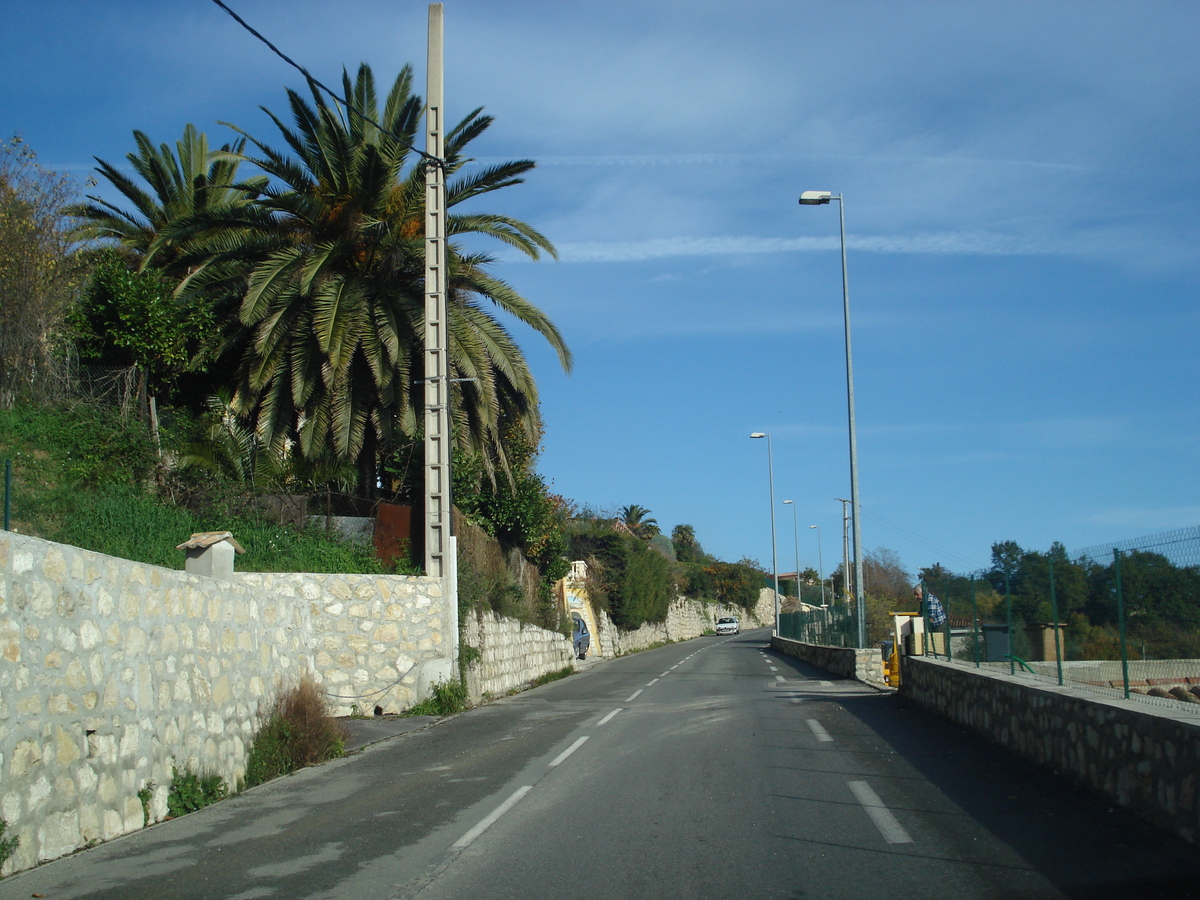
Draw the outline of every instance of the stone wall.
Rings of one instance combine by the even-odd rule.
[[[881,651],[877,648],[858,649],[854,648],[841,648],[810,644],[776,636],[771,641],[774,649],[818,666],[839,677],[850,678],[869,683],[882,684],[883,680]]]
[[[774,616],[773,590],[764,588],[760,592],[759,601],[754,610],[749,611],[737,606],[733,607],[679,598],[670,603],[666,620],[661,623],[646,623],[634,631],[619,631],[606,612],[600,611],[599,635],[593,635],[593,651],[599,646],[600,656],[611,657],[639,651],[658,644],[691,639],[714,631],[717,617],[734,616],[740,619],[743,630],[772,624]]]
[[[1073,687],[1050,685],[925,657],[902,656],[901,693],[907,698],[977,732],[1017,754],[1064,775],[1194,843],[1200,843],[1200,717],[1129,700],[1104,698]]]
[[[465,654],[472,655],[468,647],[478,651],[479,656],[465,667],[468,693],[473,702],[479,702],[485,695],[500,696],[543,675],[572,666],[574,662],[571,641],[560,633],[499,616],[489,610],[466,616],[462,624],[462,640]]]
[[[126,561],[9,532],[0,532],[0,813],[21,843],[2,875],[144,827],[140,790],[148,791],[148,821],[163,818],[173,767],[222,776],[232,788],[243,773],[249,742],[277,690],[310,671],[336,693],[378,697],[396,710],[429,682],[453,671],[447,650],[454,642],[437,623],[446,621],[445,604],[428,579],[365,576],[243,575],[228,582]],[[409,634],[404,616],[414,619],[416,631]]]
[[[333,716],[371,713],[390,714],[402,712],[429,695],[431,686],[457,676],[453,662],[453,622],[449,620],[439,579],[422,576],[238,573],[234,579],[256,593],[287,598],[300,613],[312,658],[308,664],[323,687]]]

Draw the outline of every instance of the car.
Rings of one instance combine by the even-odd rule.
[[[740,625],[739,618],[728,616],[718,618],[716,625],[716,635],[736,634],[740,634]]]
[[[580,660],[584,660],[590,647],[590,632],[584,619],[577,613],[572,613],[573,629],[573,648],[576,658]]]

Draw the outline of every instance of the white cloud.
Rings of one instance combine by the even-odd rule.
[[[640,241],[590,241],[566,242],[558,245],[559,259],[564,262],[611,263],[639,262],[670,257],[794,253],[838,250],[841,241],[836,237],[814,237],[780,238],[730,235],[726,236],[654,238]],[[854,251],[908,254],[1026,255],[1051,253],[1052,249],[1043,244],[1025,241],[1012,236],[979,232],[929,232],[910,235],[847,237],[847,248]],[[517,261],[525,258],[514,253],[505,258]]]

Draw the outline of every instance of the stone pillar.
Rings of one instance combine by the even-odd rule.
[[[1030,655],[1032,661],[1056,661],[1054,626],[1052,623],[1037,623],[1026,626],[1027,635],[1029,639],[1031,648]],[[1059,647],[1065,657],[1065,624],[1059,623]]]

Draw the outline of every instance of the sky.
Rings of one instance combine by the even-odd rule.
[[[826,190],[844,196],[863,550],[893,550],[910,573],[936,562],[961,573],[988,566],[995,541],[1044,551],[1056,540],[1072,550],[1200,524],[1200,214],[1200,5],[1189,0],[988,2],[624,0],[445,0],[446,109],[452,122],[483,105],[496,123],[471,146],[481,164],[525,157],[539,162],[525,183],[486,197],[478,207],[527,220],[557,244],[559,259],[530,262],[497,247],[497,273],[553,318],[575,355],[569,376],[535,335],[512,325],[538,380],[546,432],[538,467],[553,491],[598,510],[645,506],[664,530],[690,523],[705,549],[723,559],[752,558],[771,568],[773,508],[779,570],[836,567],[842,556],[843,503],[850,491],[839,205],[798,206],[801,190]],[[285,87],[302,88],[302,77],[208,0],[5,0],[0,38],[0,135],[21,134],[47,166],[86,179],[96,157],[119,164],[141,129],[157,142],[175,142],[189,121],[220,143],[233,137],[225,121],[278,144],[263,107],[285,114]],[[226,0],[231,8],[326,84],[366,61],[385,84],[408,62],[423,92],[428,3],[405,0]]]

